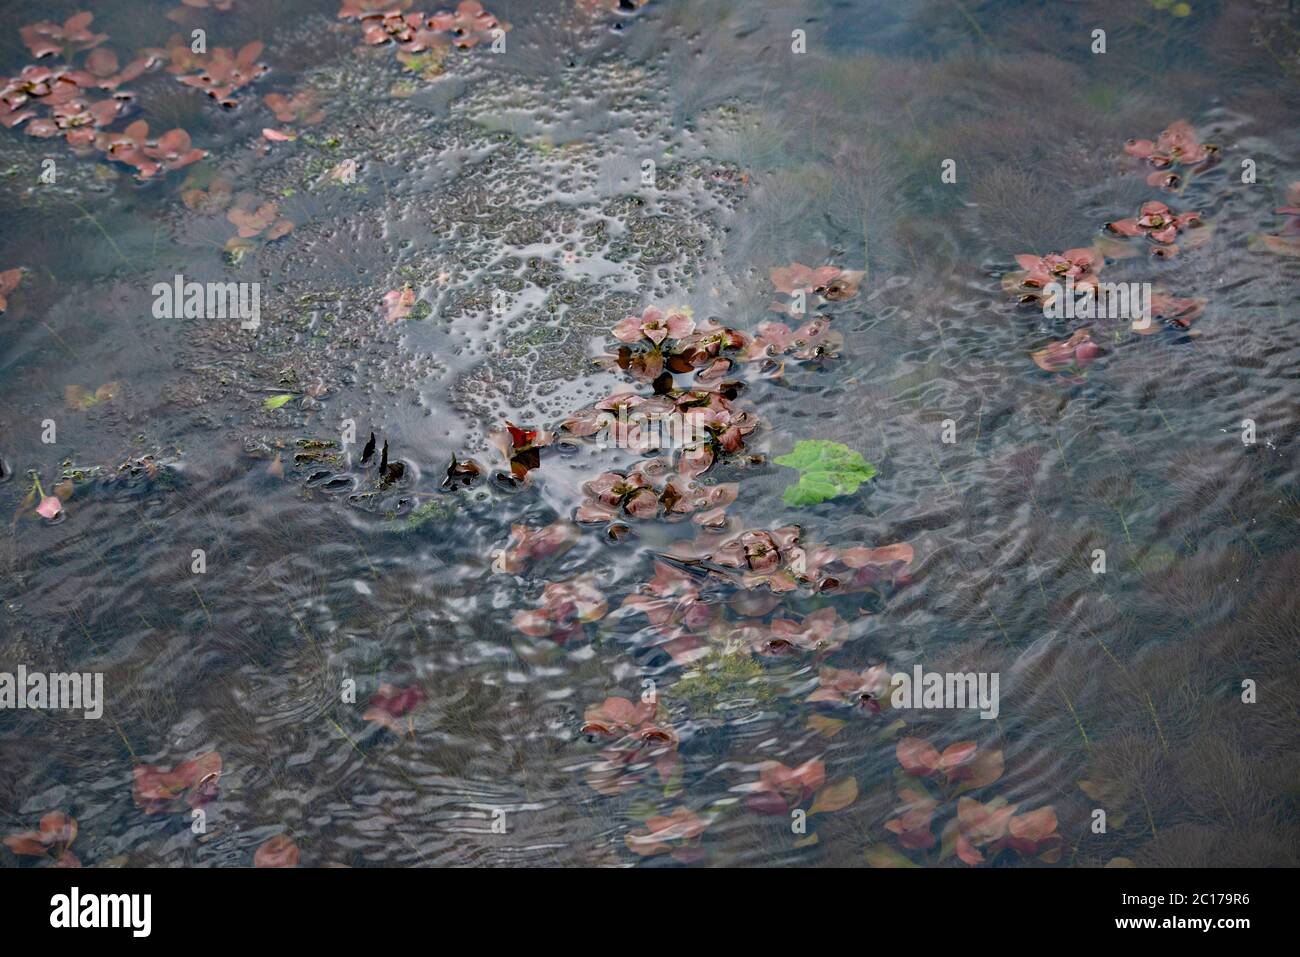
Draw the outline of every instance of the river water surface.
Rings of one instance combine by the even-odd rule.
[[[401,865],[1190,866],[1295,864],[1300,598],[1300,230],[1300,16],[1284,2],[741,0],[492,0],[486,16],[379,40],[381,4],[316,0],[218,3],[104,0],[78,33],[75,3],[0,3],[0,77],[56,66],[66,79],[10,81],[10,103],[36,112],[0,134],[0,454],[0,671],[102,673],[104,714],[11,705],[0,716],[0,832],[48,837],[0,851],[6,867],[77,858],[85,866]],[[714,409],[705,453],[663,452],[646,494],[596,478],[654,458],[580,433],[573,417],[614,393],[687,406]],[[1127,317],[1054,318],[1033,300],[1039,258],[1084,249],[1096,279],[1151,284],[1154,317],[1138,332]],[[997,675],[997,711],[895,706],[889,675]],[[658,333],[612,331],[651,306],[672,316],[666,347],[719,325],[736,331],[712,358],[637,374]],[[258,323],[159,304],[178,274],[183,282],[258,284]],[[874,466],[862,485],[821,486],[780,460],[803,441]],[[52,101],[108,100],[128,89],[104,124]],[[21,26],[60,24],[49,55],[35,60]],[[77,820],[75,840],[38,824],[55,810]],[[213,50],[249,51],[233,81]],[[209,52],[187,61],[195,29]]]

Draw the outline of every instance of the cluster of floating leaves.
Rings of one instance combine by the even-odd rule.
[[[0,124],[10,129],[22,126],[29,135],[41,138],[62,137],[78,155],[102,154],[105,158],[132,167],[138,179],[147,180],[167,171],[178,169],[202,159],[207,153],[193,147],[189,133],[179,128],[153,135],[144,121],[135,121],[118,133],[107,129],[120,118],[134,97],[120,88],[163,62],[163,51],[146,51],[123,67],[116,53],[102,45],[109,36],[92,31],[93,13],[81,11],[60,24],[44,21],[19,28],[22,39],[36,59],[56,58],[63,62],[53,65],[29,64],[16,76],[0,80]]]
[[[1054,306],[1056,297],[1071,283],[1076,294],[1099,295],[1099,277],[1108,260],[1137,255],[1133,248],[1109,238],[1090,245],[1045,255],[1028,253],[1015,256],[1020,269],[1003,274],[1002,287],[1021,303],[1046,308]],[[1148,185],[1181,192],[1192,178],[1216,165],[1221,155],[1217,146],[1201,143],[1192,125],[1181,119],[1171,124],[1156,140],[1130,139],[1123,148],[1128,155],[1141,159],[1154,171],[1147,176]],[[1208,241],[1211,230],[1196,210],[1177,211],[1159,199],[1143,202],[1136,215],[1104,223],[1104,231],[1113,238],[1145,240],[1154,259],[1171,259],[1183,248],[1194,248]],[[1054,341],[1029,355],[1042,370],[1075,379],[1103,353],[1087,328],[1076,329],[1067,340]],[[1161,320],[1161,324],[1136,316],[1131,330],[1145,336],[1156,332],[1163,326],[1185,330],[1201,315],[1208,300],[1198,297],[1179,297],[1157,287],[1151,294],[1151,320]]]
[[[170,768],[162,766],[139,764],[133,768],[133,796],[136,803],[146,814],[172,814],[203,807],[218,797],[218,784],[222,768],[222,759],[217,752],[208,752]]]
[[[603,471],[581,484],[584,497],[570,517],[542,527],[516,525],[492,564],[499,571],[517,575],[572,548],[584,525],[598,525],[618,541],[633,522],[693,520],[697,536],[656,552],[653,577],[634,586],[616,606],[590,572],[545,583],[534,606],[515,613],[514,626],[525,636],[568,646],[587,639],[602,620],[642,615],[651,627],[639,631],[677,665],[688,666],[713,654],[804,656],[820,661],[847,642],[850,627],[829,604],[806,613],[781,609],[786,599],[871,593],[882,597],[909,583],[914,554],[910,545],[836,547],[805,543],[799,526],[727,532],[727,508],[739,495],[740,482],[705,483],[706,474],[719,462],[742,453],[760,419],[735,403],[746,382],[732,374],[783,375],[783,360],[821,361],[839,354],[840,342],[827,315],[815,314],[796,329],[783,322],[762,322],[752,334],[712,320],[701,322],[682,307],[649,308],[612,326],[613,349],[596,359],[599,367],[626,374],[643,389],[619,391],[563,420],[555,432],[510,424],[493,436],[515,481],[528,482],[559,435],[585,439],[604,431],[619,448],[653,451],[642,442],[646,421],[676,416],[696,442],[672,453],[644,457],[629,469]],[[669,709],[655,695],[638,701],[614,695],[586,710],[582,732],[602,744],[586,781],[601,795],[619,795],[646,784],[674,795],[682,790],[678,735]],[[743,805],[756,813],[832,813],[855,802],[858,783],[851,777],[828,784],[820,757],[794,767],[767,760],[751,767],[753,778],[737,786],[747,795]],[[625,836],[628,849],[645,856],[667,854],[684,863],[703,857],[702,837],[717,814],[679,805],[649,818]],[[862,275],[832,266],[809,268],[796,263],[773,271],[773,286],[792,301],[779,309],[799,316],[809,301],[836,302],[856,295]],[[824,666],[808,704],[878,714],[884,708],[888,677],[884,664],[861,673]],[[453,474],[465,475],[465,463],[453,462]]]
[[[746,383],[731,374],[783,375],[786,361],[818,362],[837,357],[843,342],[820,313],[798,325],[767,321],[748,334],[711,320],[698,323],[686,309],[650,307],[613,327],[614,348],[598,362],[650,387],[650,394],[618,392],[562,421],[558,430],[574,437],[592,436],[621,413],[680,416],[706,437],[698,445],[589,478],[572,517],[541,528],[515,525],[493,568],[513,575],[571,548],[585,524],[602,524],[615,538],[628,521],[692,519],[701,529],[696,539],[659,552],[653,578],[634,587],[615,610],[592,574],[545,583],[536,606],[516,613],[514,625],[523,635],[562,644],[584,640],[591,625],[611,615],[644,615],[674,662],[687,664],[717,649],[810,657],[819,668],[807,705],[880,715],[888,706],[888,668],[882,663],[858,672],[823,663],[849,638],[847,624],[829,604],[802,615],[778,610],[785,597],[888,593],[910,583],[911,545],[837,547],[805,544],[799,526],[751,530],[720,536],[740,484],[699,481],[717,462],[741,453],[760,420],[734,403]],[[155,52],[120,68],[116,57],[90,29],[92,14],[77,14],[61,25],[43,22],[24,29],[22,37],[37,58],[59,55],[69,66],[29,68],[4,84],[0,122],[43,135],[64,135],[72,147],[93,147],[146,179],[202,158],[182,129],[152,137],[143,120],[109,133],[129,96],[88,103],[84,90],[114,90],[163,60]],[[983,863],[1006,850],[1052,862],[1062,843],[1052,807],[1023,812],[1000,797],[980,803],[964,793],[993,784],[1002,774],[1002,754],[965,741],[940,751],[922,740],[907,737],[898,743],[900,806],[886,826],[907,852],[954,853],[967,864]],[[621,794],[643,783],[680,791],[679,735],[661,702],[612,696],[586,710],[582,731],[604,742],[587,780],[600,794]],[[472,1],[433,16],[407,12],[411,0],[345,0],[338,17],[359,21],[367,44],[390,44],[411,57],[453,46],[468,49],[509,28]],[[744,806],[759,814],[830,813],[852,805],[859,792],[852,776],[830,784],[820,757],[792,766],[765,760],[748,769]],[[222,759],[214,751],[170,767],[138,764],[133,771],[133,797],[145,814],[169,814],[203,806],[216,797]],[[182,42],[167,49],[168,71],[229,107],[239,91],[265,72],[260,42],[196,58]],[[181,197],[193,209],[224,209],[240,243],[279,238],[294,227],[273,202],[233,193],[228,182],[188,180]],[[717,815],[680,806],[645,819],[625,840],[632,852],[694,862],[703,856],[702,836]],[[795,263],[771,271],[778,313],[803,318],[808,298],[834,303],[855,297],[863,273]],[[1133,141],[1125,149],[1156,168],[1149,182],[1170,190],[1213,163],[1218,151],[1198,144],[1191,129],[1176,123],[1155,142]],[[1011,284],[1024,299],[1040,303],[1046,286],[1071,277],[1076,286],[1095,286],[1106,259],[1097,246],[1046,256],[1018,255],[1023,272]],[[1134,217],[1107,224],[1113,233],[1169,250],[1180,234],[1201,228],[1199,216],[1150,201]],[[14,853],[44,857],[60,866],[75,866],[76,821],[53,811],[32,831],[4,838]],[[525,484],[558,433],[509,424],[492,438],[508,464],[508,479]],[[423,690],[383,684],[370,699],[362,720],[397,735],[414,733],[412,716],[426,700]],[[1048,371],[1088,364],[1099,353],[1086,328],[1034,355]],[[324,119],[311,91],[267,95],[265,102],[281,124],[313,125]],[[256,866],[296,866],[300,852],[288,835],[277,835],[256,849]],[[1152,311],[1186,327],[1205,301],[1160,295]],[[415,304],[414,291],[405,286],[384,296],[383,315],[392,323],[407,317]],[[70,386],[68,404],[81,409],[113,397],[115,383],[94,391]],[[35,480],[39,515],[54,520],[72,489],[47,496]],[[447,484],[472,483],[481,473],[476,463],[452,461]],[[1292,187],[1283,237],[1300,234],[1300,188]],[[0,273],[0,313],[23,274],[16,269]],[[637,424],[614,426],[621,446],[637,448]],[[591,9],[628,9],[622,0],[578,0]],[[956,805],[937,837],[933,822],[946,801]],[[229,9],[230,0],[183,0],[187,6]],[[89,51],[81,70],[71,67],[72,57]]]
[[[15,855],[43,858],[50,862],[51,866],[65,868],[81,868],[80,861],[70,849],[78,834],[77,820],[62,811],[52,811],[41,817],[37,830],[10,834],[3,838],[4,845]]]
[[[1144,237],[1152,243],[1152,255],[1158,258],[1170,258],[1178,253],[1179,249],[1175,242],[1180,231],[1186,235],[1189,231],[1201,228],[1204,224],[1199,214],[1193,211],[1180,214],[1174,212],[1161,201],[1148,201],[1142,204],[1137,216],[1106,223],[1106,229],[1115,234],[1126,238]]]
[[[901,769],[896,775],[897,807],[885,828],[896,836],[898,845],[906,852],[933,852],[933,863],[940,864],[954,854],[965,864],[973,866],[988,862],[1006,850],[1051,864],[1059,860],[1063,842],[1052,805],[1020,813],[1020,805],[999,796],[983,802],[968,796],[967,792],[989,787],[1002,777],[1004,766],[1002,751],[978,747],[975,741],[956,742],[941,751],[930,742],[914,737],[904,737],[896,744],[896,756]],[[867,848],[867,860],[880,867],[914,863],[911,858],[882,844]],[[934,818],[941,812],[948,816],[937,837],[934,831]]]
[[[1124,152],[1142,160],[1153,170],[1147,177],[1147,184],[1175,191],[1184,186],[1190,176],[1204,172],[1218,162],[1220,155],[1219,146],[1200,143],[1193,127],[1186,120],[1178,120],[1160,133],[1157,140],[1131,139],[1124,146]]]
[[[0,316],[8,310],[8,297],[21,283],[23,276],[23,271],[21,267],[0,271]]]
[[[258,245],[280,239],[294,230],[294,222],[282,214],[278,201],[264,199],[249,191],[235,193],[233,185],[227,180],[206,170],[201,170],[186,178],[179,189],[182,202],[192,211],[208,213],[224,212],[226,220],[236,231],[225,244],[224,251],[236,259]]]
[[[1251,247],[1277,254],[1295,257],[1300,255],[1300,181],[1289,185],[1285,205],[1275,209],[1275,214],[1286,218],[1279,233],[1273,234],[1263,234],[1251,237]]]
[[[269,66],[259,61],[265,47],[261,41],[252,41],[235,51],[231,48],[219,47],[203,53],[196,53],[181,37],[173,37],[168,41],[167,50],[169,64],[166,69],[181,83],[201,90],[222,106],[229,109],[238,105],[236,93],[269,72]]]
[[[372,46],[393,45],[398,58],[407,68],[430,79],[444,71],[444,62],[452,47],[465,50],[504,36],[511,26],[485,10],[477,0],[462,0],[454,11],[441,11],[430,15],[410,11],[412,0],[343,0],[338,18],[360,22],[365,43]]]

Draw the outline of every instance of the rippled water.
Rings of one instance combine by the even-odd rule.
[[[21,833],[57,809],[80,823],[72,850],[84,865],[248,865],[266,840],[287,833],[307,865],[962,864],[953,847],[960,798],[1054,810],[1059,836],[1028,849],[981,844],[988,866],[1295,864],[1300,394],[1296,259],[1262,246],[1259,235],[1281,234],[1297,164],[1300,19],[1282,3],[1076,3],[652,0],[640,10],[584,13],[570,0],[489,4],[510,25],[505,52],[454,51],[437,79],[405,71],[390,47],[368,48],[330,0],[253,4],[166,20],[175,3],[95,3],[95,25],[123,55],[199,24],[216,47],[263,40],[269,70],[228,110],[159,70],[128,84],[154,133],[182,125],[209,157],[141,186],[127,168],[15,130],[0,131],[0,270],[25,269],[0,322],[0,458],[4,461],[0,670],[103,672],[104,718],[30,709],[0,714],[0,826]],[[511,482],[489,436],[507,421],[548,430],[611,392],[651,390],[594,363],[621,318],[673,304],[749,333],[776,316],[770,270],[794,262],[867,271],[856,297],[808,301],[844,340],[835,357],[745,373],[735,404],[762,419],[740,454],[723,457],[702,480],[740,483],[724,532],[661,522],[586,526],[571,548],[509,572],[493,568],[512,528],[571,520],[593,475],[636,463],[637,454],[568,438],[546,449],[527,482]],[[794,523],[806,544],[913,547],[907,576],[861,593],[751,590],[714,578],[700,596],[711,616],[764,628],[830,607],[842,620],[838,648],[771,655],[705,637],[689,662],[647,619],[619,607],[655,575],[654,556]],[[1018,255],[1087,246],[1149,199],[1200,213],[1207,225],[1170,260],[1112,252],[1101,275],[1207,301],[1193,324],[1137,336],[1123,321],[1050,319],[1003,290]],[[823,667],[857,670],[998,673],[999,716],[810,704]],[[795,508],[781,498],[796,473],[771,461],[807,438],[845,443],[879,469],[857,493]],[[223,319],[155,319],[152,287],[181,272],[188,280],[261,282],[261,328]],[[133,766],[171,767],[213,750],[222,756],[219,789],[197,834],[183,793],[170,813],[146,814],[133,792]],[[1221,152],[1218,164],[1163,191],[1122,147],[1184,119]],[[611,611],[561,644],[516,627],[548,584],[588,575]],[[1002,753],[1002,773],[962,794],[961,773],[911,778],[899,767],[912,739]],[[232,258],[226,197],[197,202],[214,180],[278,206],[294,231]],[[591,708],[649,693],[660,739],[601,738]],[[69,17],[76,6],[4,3],[0,75],[30,62],[18,26]],[[763,804],[754,788],[768,763],[823,762],[825,784]],[[1082,372],[1045,372],[1029,355],[1087,325],[1101,352]],[[918,805],[917,787],[934,799],[934,847],[909,847],[887,824]],[[325,114],[317,125],[277,122],[261,97],[308,88]],[[362,718],[381,685],[420,691],[390,727]],[[33,469],[47,488],[72,479],[61,518],[46,522],[27,499]],[[653,849],[637,838],[682,808],[704,829]],[[385,486],[360,448],[373,431],[406,473]],[[403,321],[385,322],[383,296],[409,284],[422,305]],[[453,456],[482,466],[474,484],[443,483]],[[631,762],[601,788],[602,750]],[[297,141],[267,143],[264,128],[298,130]],[[44,158],[55,159],[56,183],[38,183]],[[356,182],[330,175],[351,158]]]

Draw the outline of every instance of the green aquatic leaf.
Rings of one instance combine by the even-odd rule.
[[[800,481],[784,490],[783,501],[788,505],[797,507],[816,504],[828,499],[854,493],[860,485],[878,474],[876,467],[863,459],[859,453],[842,444],[823,440],[800,440],[790,454],[773,459],[776,464],[797,469],[800,473]]]
[[[280,394],[268,398],[264,400],[264,407],[268,410],[274,410],[279,409],[295,397],[293,394]]]

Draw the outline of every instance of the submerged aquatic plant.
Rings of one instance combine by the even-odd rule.
[[[924,738],[904,737],[896,744],[896,755],[902,770],[897,791],[901,803],[895,808],[895,816],[885,823],[884,828],[896,836],[899,845],[906,851],[927,851],[940,844],[936,864],[954,854],[971,867],[989,861],[1006,849],[1053,864],[1060,858],[1062,843],[1054,808],[1049,806],[1018,814],[1020,804],[1011,804],[1000,796],[983,803],[965,793],[988,787],[1001,778],[1005,767],[1001,750],[979,747],[974,741],[961,741],[948,746],[941,752]],[[949,817],[938,840],[931,829],[936,811],[955,798],[955,811],[949,804]],[[873,854],[869,848],[868,858],[886,864],[896,863],[885,853]],[[926,780],[943,795],[938,799],[927,789]]]
[[[228,253],[239,254],[253,247],[255,238],[269,242],[287,236],[294,228],[293,221],[280,215],[278,202],[272,200],[259,203],[253,194],[245,193],[238,196],[225,217],[237,230],[237,235],[227,241],[225,248]]]
[[[1163,319],[1166,325],[1180,329],[1186,329],[1203,313],[1209,299],[1203,297],[1177,297],[1161,290],[1154,290],[1151,297],[1151,311],[1153,319]],[[1136,319],[1132,326],[1133,330],[1141,334],[1151,334],[1159,328],[1155,323],[1143,323]]]
[[[558,521],[540,528],[519,524],[512,524],[509,543],[494,556],[493,569],[500,572],[518,573],[535,561],[562,554],[572,547],[581,536],[579,527],[567,521]]]
[[[316,95],[311,89],[303,89],[288,95],[280,93],[271,93],[264,96],[263,101],[281,123],[300,123],[306,125],[317,125],[325,119],[325,111],[318,106]]]

